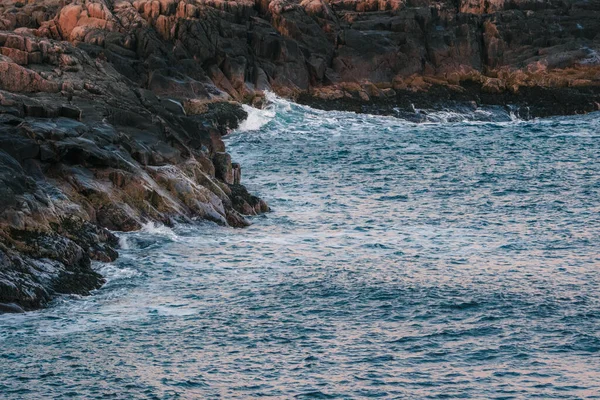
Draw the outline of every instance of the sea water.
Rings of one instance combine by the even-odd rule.
[[[113,263],[96,265],[109,282],[89,297],[61,297],[47,309],[21,315],[0,315],[0,399],[79,398],[83,399],[380,398],[600,398],[600,114],[523,121],[499,108],[465,113],[419,111],[421,124],[396,118],[316,110],[269,96],[272,104],[265,110],[248,109],[251,117],[225,139],[234,159],[243,166],[243,182],[271,205],[273,212],[252,219],[253,226],[239,230],[207,223],[166,227],[148,223],[140,232],[121,234],[121,257]]]

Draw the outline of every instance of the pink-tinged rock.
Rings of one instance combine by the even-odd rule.
[[[178,4],[176,0],[159,0],[160,6],[160,13],[163,15],[171,15],[175,13],[177,8],[177,4]]]
[[[29,37],[25,37],[24,40],[25,50],[29,53],[40,51],[39,45],[37,41],[34,39]]]
[[[17,64],[4,61],[0,61],[0,89],[15,92],[57,92],[61,89],[58,84],[54,82],[47,81],[34,71],[25,68]]]
[[[101,19],[93,17],[83,17],[81,18],[80,18],[77,25],[86,27],[91,28],[102,29],[106,29],[109,22],[104,19]]]
[[[188,18],[196,18],[198,13],[198,9],[195,5],[191,4],[187,4],[185,10],[185,16]]]
[[[213,163],[215,167],[215,171],[216,177],[220,179],[229,184],[234,184],[235,180],[235,176],[234,171],[232,166],[231,157],[228,153],[224,152],[217,152],[213,157]]]
[[[169,18],[163,15],[161,15],[157,18],[155,26],[156,30],[162,38],[167,39],[171,38],[170,37],[170,22]]]
[[[240,98],[239,92],[235,89],[231,83],[221,70],[215,64],[209,68],[209,73],[211,78],[215,85],[226,92],[231,96],[236,99]]]
[[[76,27],[81,14],[82,8],[80,5],[68,5],[62,9],[58,19],[58,26],[62,37],[68,39],[73,29]]]
[[[19,50],[24,51],[26,50],[25,39],[23,36],[17,35],[11,35],[7,36],[3,46]]]
[[[160,14],[160,4],[159,2],[155,0],[156,1],[146,2],[143,6],[143,14],[148,18],[152,19],[156,19]]]
[[[2,47],[0,50],[1,54],[5,56],[10,57],[16,64],[23,65],[27,65],[28,63],[28,54],[25,52],[14,48]]]
[[[90,17],[94,18],[103,19],[107,19],[109,12],[109,11],[105,9],[104,5],[100,3],[88,3],[87,8],[88,13]]]
[[[483,92],[492,93],[500,93],[504,92],[506,88],[505,83],[501,79],[495,78],[489,78],[483,83],[482,88]]]
[[[482,14],[491,13],[504,9],[506,1],[504,0],[461,0],[459,4],[459,9],[461,13],[465,13]]]

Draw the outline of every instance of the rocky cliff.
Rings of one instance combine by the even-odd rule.
[[[43,306],[58,293],[86,293],[102,284],[102,278],[90,267],[90,260],[110,261],[117,257],[115,232],[139,229],[147,220],[170,224],[177,220],[207,219],[232,226],[246,226],[246,217],[269,209],[264,202],[248,193],[240,183],[241,169],[226,152],[221,137],[246,116],[239,102],[261,104],[264,89],[320,106],[390,113],[399,106],[409,109],[415,103],[433,107],[455,102],[527,105],[530,115],[584,112],[600,109],[600,1],[472,0],[439,1],[423,0],[72,0],[0,0],[0,303],[15,303],[26,310]]]

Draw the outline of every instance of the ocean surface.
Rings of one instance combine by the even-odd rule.
[[[228,149],[243,168],[243,183],[269,203],[274,212],[252,219],[252,227],[237,230],[206,223],[170,228],[149,224],[142,231],[121,235],[121,257],[112,264],[96,264],[109,282],[91,296],[58,298],[50,308],[22,315],[0,315],[0,399],[135,399],[290,398],[323,399],[402,398],[413,399],[454,398],[467,399],[600,398],[600,114],[523,121],[499,108],[466,113],[419,111],[420,123],[389,117],[318,111],[274,98],[268,110],[253,110],[240,129],[227,137]]]

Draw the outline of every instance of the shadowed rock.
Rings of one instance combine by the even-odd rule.
[[[25,312],[21,307],[16,304],[12,303],[7,304],[3,303],[0,303],[0,314],[5,313],[23,313]]]

